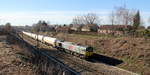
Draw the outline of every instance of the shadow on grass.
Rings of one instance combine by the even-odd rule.
[[[106,56],[94,53],[92,57],[89,59],[85,59],[88,61],[95,63],[103,63],[109,65],[116,66],[122,63],[123,63],[123,61],[118,59]]]
[[[123,63],[123,61],[115,58],[102,55],[94,53],[94,54],[91,58],[85,59],[82,60],[86,60],[90,62],[97,63],[103,63],[109,65],[116,66],[122,63]],[[61,54],[61,51],[57,50],[53,50],[43,49],[42,50],[48,53],[50,52],[52,54],[59,54],[57,53]],[[63,54],[65,54],[64,52]]]

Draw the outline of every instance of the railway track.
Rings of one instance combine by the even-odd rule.
[[[86,66],[88,65],[84,65],[82,61],[84,61],[80,59],[81,62],[80,63],[75,60],[71,60],[74,58],[74,59],[77,58],[69,54],[63,53],[65,52],[61,52],[57,50],[55,50],[59,52],[55,53],[54,54],[46,51],[44,52],[45,54],[57,57],[58,59],[62,61],[66,64],[70,64],[69,67],[70,67],[81,73],[83,75],[90,75],[94,73],[96,73],[93,75],[103,75],[103,73],[96,72],[95,70],[91,69],[88,67]],[[24,40],[30,43],[35,46],[36,46],[37,43],[36,40],[34,40],[25,35],[23,36],[24,38]],[[45,48],[42,50],[46,49],[50,49],[48,50],[53,49],[51,47],[44,44],[40,42],[39,43],[39,50],[41,48]],[[64,60],[63,59],[65,59],[65,63]],[[21,34],[20,36],[22,36]]]
[[[52,56],[51,56],[46,53],[42,51],[37,49],[35,46],[31,46],[28,42],[19,37],[18,35],[10,34],[11,36],[17,38],[17,40],[22,42],[23,43],[27,46],[29,46],[27,47],[33,50],[29,50],[33,53],[35,53],[43,56],[47,58],[51,61],[53,61],[53,62],[58,64],[59,65],[64,68],[63,71],[64,69],[63,75],[66,75],[66,71],[70,71],[70,74],[73,75],[82,75],[80,73],[69,67],[62,62],[56,58]],[[14,40],[16,40],[15,38]],[[65,69],[67,70],[64,70]]]
[[[100,64],[98,64],[92,63],[85,60],[83,60],[81,59],[66,53],[58,51],[58,50],[51,48],[51,47],[44,44],[40,42],[39,43],[39,49],[44,50],[45,52],[44,53],[48,55],[54,56],[55,57],[59,60],[66,64],[68,64],[68,66],[74,69],[78,72],[80,72],[81,75],[137,75],[136,73],[132,73],[125,71],[123,71],[113,67],[114,66],[110,66],[103,64],[98,63]],[[37,41],[32,39],[25,35],[19,34],[24,40],[28,42],[34,46],[36,46],[37,42]],[[46,50],[50,50],[49,51],[45,51]],[[51,50],[53,51],[55,52],[51,52]]]

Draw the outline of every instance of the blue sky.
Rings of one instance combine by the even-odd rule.
[[[53,24],[57,24],[55,23],[62,24],[67,23],[67,24],[71,23],[73,17],[77,15],[80,15],[85,14],[89,12],[93,12],[98,14],[103,21],[100,23],[104,23],[104,24],[108,23],[108,16],[110,12],[110,11],[114,10],[114,7],[121,6],[125,5],[126,3],[126,7],[130,9],[138,9],[141,11],[141,15],[146,25],[148,25],[147,20],[149,16],[150,18],[150,5],[149,7],[150,0],[0,0],[0,24],[7,23],[5,22],[10,22],[14,25],[26,25],[26,24],[30,25],[37,22],[39,20],[44,20],[49,21]]]

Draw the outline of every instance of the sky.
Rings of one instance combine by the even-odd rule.
[[[150,5],[149,7],[150,0],[0,0],[0,24],[4,24],[8,22],[9,22],[13,25],[33,25],[31,24],[36,23],[40,20],[44,20],[49,22],[52,24],[69,24],[71,23],[74,16],[83,15],[83,14],[92,13],[90,12],[94,13],[98,14],[98,15],[102,21],[101,24],[107,24],[109,23],[108,19],[109,19],[108,15],[109,15],[111,11],[113,11],[115,7],[126,5],[127,8],[131,9],[140,10],[141,16],[143,20],[145,25],[148,26],[148,19],[150,16]]]

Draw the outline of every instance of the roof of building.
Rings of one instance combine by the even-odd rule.
[[[71,29],[69,28],[71,27],[65,26],[61,27],[57,27],[56,30],[64,31],[63,30],[65,31],[66,29],[66,31]]]
[[[98,28],[101,29],[112,29],[125,28],[132,28],[132,26],[130,25],[102,25]]]

